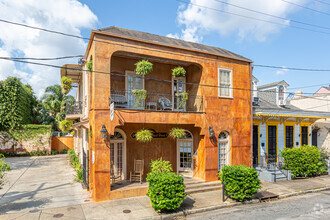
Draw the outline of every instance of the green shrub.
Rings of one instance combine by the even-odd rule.
[[[147,194],[148,197],[150,198],[152,207],[158,212],[168,211],[175,210],[180,207],[183,201],[186,197],[184,181],[183,177],[174,173],[161,172],[159,173],[149,173],[147,176],[147,180],[149,184],[149,188]]]
[[[261,182],[259,178],[258,179],[258,174],[256,170],[247,166],[243,165],[239,165],[237,166],[226,166],[220,171],[218,175],[222,183],[225,183],[225,193],[231,198],[239,201],[243,201],[247,199],[250,199],[253,195],[257,193],[259,188],[261,188]]]
[[[37,151],[33,151],[28,153],[29,156],[45,156],[50,154],[50,153],[47,149],[41,150],[38,149]]]
[[[93,69],[93,61],[91,60],[86,63],[86,65],[89,72],[90,70],[90,73]]]
[[[59,153],[62,154],[67,154],[68,150],[64,149]]]
[[[76,170],[75,180],[78,182],[83,182],[83,168],[80,166],[74,170]]]
[[[55,155],[59,154],[59,151],[57,150],[51,150],[51,155]]]
[[[186,74],[186,72],[184,68],[182,67],[177,67],[173,69],[172,68],[172,73],[173,77],[177,78],[178,77],[184,77]]]
[[[79,182],[83,182],[83,168],[82,168],[80,163],[79,160],[79,156],[77,155],[76,154],[74,150],[73,149],[69,149],[67,152],[69,156],[71,165],[75,170],[76,172],[75,176],[75,180]]]
[[[152,132],[150,130],[146,129],[142,129],[142,130],[137,131],[136,136],[137,141],[144,142],[142,143],[149,142],[151,141],[153,137],[152,136]]]
[[[1,186],[3,185],[3,181],[4,173],[7,171],[11,170],[10,165],[6,163],[5,164],[4,158],[6,157],[2,154],[0,154],[0,189],[2,188]]]
[[[304,145],[305,146],[289,149],[291,148],[287,148],[281,151],[281,155],[284,161],[284,168],[292,171],[291,172],[293,177],[307,177],[314,176],[321,173],[326,172],[327,168],[327,164],[325,160],[327,156],[319,150],[316,146],[312,146]]]
[[[73,123],[73,121],[63,120],[64,121],[60,121],[59,126],[59,127],[61,130],[62,131],[66,133],[70,131],[71,129],[71,127]]]
[[[152,160],[150,164],[151,171],[149,172],[153,173],[168,172],[173,172],[172,166],[171,165],[169,161],[162,160],[162,158],[160,158],[156,160]]]
[[[152,73],[153,68],[153,64],[147,60],[142,60],[138,62],[134,65],[136,65],[136,69],[135,71],[137,75],[141,75],[143,76],[149,74],[151,71]]]

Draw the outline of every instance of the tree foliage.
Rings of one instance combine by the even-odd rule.
[[[14,77],[10,77],[5,80],[0,82],[0,130],[11,130],[19,127],[24,124],[32,123],[33,119],[33,112],[34,108],[37,103],[37,100],[33,93],[31,86],[22,84],[19,78]]]

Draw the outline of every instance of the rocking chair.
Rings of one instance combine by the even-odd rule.
[[[144,160],[134,160],[134,169],[133,173],[131,170],[130,175],[130,182],[135,181],[139,181],[141,185],[142,184],[142,180],[144,169]]]
[[[111,162],[110,172],[111,178],[111,184],[122,184],[122,176],[121,174],[117,175],[115,174],[114,165],[112,161]]]

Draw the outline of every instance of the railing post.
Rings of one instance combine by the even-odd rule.
[[[225,202],[225,181],[223,181],[222,186],[222,202]]]

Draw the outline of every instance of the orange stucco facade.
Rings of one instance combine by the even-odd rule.
[[[91,132],[89,139],[89,161],[90,165],[89,172],[89,185],[94,200],[99,201],[118,198],[118,192],[112,194],[110,179],[110,153],[108,141],[101,138],[100,128],[105,125],[110,135],[114,133],[115,128],[119,128],[126,133],[126,161],[127,176],[132,168],[134,159],[144,159],[146,174],[149,170],[148,165],[151,160],[163,157],[171,162],[175,171],[177,166],[176,141],[169,138],[155,139],[145,144],[140,143],[131,137],[131,133],[140,129],[147,128],[162,132],[168,132],[173,127],[181,127],[190,131],[193,136],[193,176],[209,181],[217,180],[218,166],[218,152],[217,137],[223,130],[230,134],[230,164],[236,165],[241,164],[251,166],[251,127],[252,123],[251,110],[251,63],[201,52],[161,45],[154,43],[125,38],[118,36],[113,36],[93,31],[91,37],[95,41],[90,41],[85,56],[87,60],[93,59],[93,72],[89,72],[89,128]],[[187,64],[187,82],[197,83],[186,88],[189,92],[203,97],[203,112],[165,112],[141,110],[132,111],[125,109],[115,109],[115,115],[113,121],[110,120],[109,98],[112,89],[124,87],[125,83],[118,74],[124,74],[126,70],[134,71],[137,58],[131,58],[132,53],[134,55],[150,57],[150,61],[154,63],[154,70],[147,77],[158,79],[171,80],[171,68],[175,67],[175,63],[181,62]],[[218,98],[218,67],[231,69],[233,74],[233,87],[243,89],[233,91],[233,98]],[[152,90],[166,91],[171,89],[171,84],[146,80],[145,87],[147,91]],[[215,135],[215,141],[209,138],[209,125],[213,128]],[[199,84],[212,85],[210,86],[203,86]],[[116,73],[116,76],[107,73]]]

